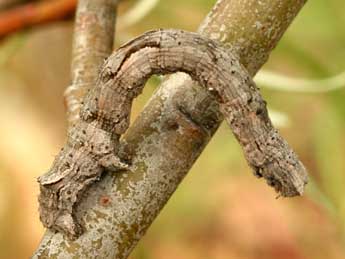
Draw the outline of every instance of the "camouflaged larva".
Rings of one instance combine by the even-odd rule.
[[[39,198],[41,220],[46,227],[65,233],[72,239],[78,237],[82,232],[81,224],[75,215],[74,210],[86,188],[99,179],[104,169],[115,171],[128,167],[118,158],[119,138],[128,128],[133,99],[140,94],[148,78],[154,74],[166,74],[179,71],[187,73],[215,96],[219,103],[221,111],[243,150],[246,160],[256,176],[264,178],[281,196],[293,196],[302,194],[307,180],[306,170],[286,142],[273,127],[267,113],[266,104],[248,73],[235,57],[218,44],[197,34],[178,30],[159,30],[149,32],[129,42],[108,58],[104,65],[96,87],[87,94],[80,114],[81,121],[71,128],[66,145],[56,158],[51,170],[39,178],[41,193]]]

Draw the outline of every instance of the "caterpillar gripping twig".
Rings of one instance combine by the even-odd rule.
[[[46,227],[63,232],[71,238],[77,238],[82,232],[81,224],[75,215],[75,208],[86,188],[99,179],[105,168],[114,171],[129,167],[118,159],[119,138],[128,128],[133,99],[140,94],[148,78],[154,74],[167,74],[179,71],[187,73],[196,81],[217,98],[221,111],[243,150],[246,159],[256,176],[265,178],[269,185],[273,186],[280,195],[287,197],[302,194],[307,180],[307,174],[304,167],[287,143],[274,128],[268,116],[266,104],[255,84],[246,70],[239,62],[237,58],[215,42],[197,34],[178,30],[158,30],[146,33],[123,46],[108,58],[103,67],[97,84],[85,97],[81,113],[81,121],[71,128],[66,145],[56,158],[49,172],[39,178],[41,193],[39,199],[41,220]]]

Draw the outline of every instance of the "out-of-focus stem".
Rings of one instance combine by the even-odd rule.
[[[41,24],[61,19],[73,13],[75,9],[76,0],[55,0],[53,1],[42,1],[30,3],[23,4],[8,10],[6,10],[0,13],[0,38],[5,36],[20,29],[27,28],[34,25]]]
[[[150,13],[153,8],[159,3],[159,0],[139,0],[129,11],[122,16],[119,16],[119,23],[120,28],[125,28],[131,26],[135,24],[145,17],[146,15]]]
[[[295,78],[269,71],[262,71],[256,75],[255,80],[257,84],[261,85],[266,88],[275,90],[280,91],[294,92],[309,93],[322,93],[337,90],[345,87],[345,71],[339,74],[331,77],[319,79]]]

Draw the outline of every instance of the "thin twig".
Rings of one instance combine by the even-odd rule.
[[[98,75],[99,68],[104,61],[104,59],[112,53],[115,30],[116,11],[118,0],[79,0],[76,17],[72,54],[71,79],[72,83],[65,91],[65,105],[66,105],[68,121],[70,125],[76,122],[79,117],[79,110],[84,96],[87,90],[94,86]]]

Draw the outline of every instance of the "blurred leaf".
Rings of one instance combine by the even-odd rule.
[[[320,170],[320,179],[318,183],[321,186],[325,193],[334,204],[339,213],[339,217],[343,219],[345,216],[345,202],[344,198],[345,182],[345,165],[344,161],[345,153],[345,135],[343,121],[335,111],[331,108],[326,108],[318,117],[314,125],[315,158]]]
[[[9,59],[10,59],[12,55],[14,55],[19,48],[24,44],[26,38],[24,33],[18,33],[17,34],[13,34],[13,35],[8,37],[5,41],[1,43],[0,48],[0,67],[4,66]]]

